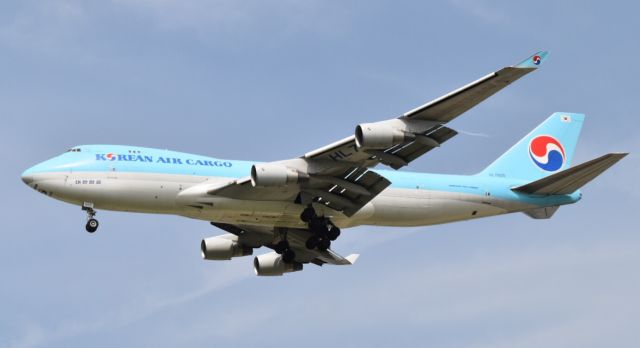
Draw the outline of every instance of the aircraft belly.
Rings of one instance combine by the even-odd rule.
[[[215,196],[199,202],[204,204],[189,206],[185,207],[181,215],[203,220],[213,221],[234,224],[287,227],[296,228],[305,228],[306,226],[299,218],[302,208],[301,206],[292,202],[272,201],[260,201],[238,200]]]
[[[307,227],[299,218],[304,207],[294,202],[241,200],[202,194],[197,196],[181,195],[183,191],[205,182],[215,183],[229,179],[181,175],[109,172],[83,172],[73,173],[53,173],[41,180],[43,191],[55,198],[74,204],[81,205],[85,202],[91,202],[98,209],[135,212],[175,214],[197,219],[235,224],[305,228]],[[359,225],[410,226],[428,225],[500,214],[520,208],[509,202],[499,202],[485,196],[453,192],[433,191],[421,189],[397,189],[391,188],[382,192],[353,216],[348,217],[321,204],[313,204],[318,214],[329,217],[340,229]]]
[[[429,225],[495,215],[506,213],[507,210],[497,205],[492,201],[481,195],[465,194],[466,193],[420,190],[397,189],[385,191],[373,200],[374,212],[373,216],[362,222],[366,224],[389,226],[414,226]]]
[[[205,195],[197,199],[184,200],[180,198],[179,194],[193,186],[209,181],[214,182],[227,179],[221,178],[198,177],[182,175],[111,172],[49,173],[44,181],[43,191],[55,198],[80,206],[85,202],[93,203],[96,209],[149,213],[160,213],[180,215],[202,220],[242,224],[274,226],[283,226],[301,228],[306,227],[299,218],[303,207],[292,202],[239,200]]]
[[[167,213],[178,214],[180,209],[176,204],[176,196],[183,188],[194,184],[188,181],[184,182],[185,176],[151,174],[139,173],[97,172],[71,172],[66,174],[65,184],[55,191],[54,197],[73,204],[81,205],[85,202],[93,203],[96,209],[151,213]]]

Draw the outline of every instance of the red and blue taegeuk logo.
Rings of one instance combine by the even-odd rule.
[[[538,55],[534,55],[536,56],[533,56],[532,60],[535,65],[539,65],[541,62],[541,57]]]
[[[561,143],[556,139],[548,135],[541,135],[533,138],[530,143],[529,148],[529,153],[531,158],[536,165],[543,170],[553,172],[562,168],[566,158],[564,149]]]

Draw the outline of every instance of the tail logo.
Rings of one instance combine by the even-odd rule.
[[[533,64],[538,65],[541,63],[541,57],[538,55],[536,55],[532,57],[532,60]]]
[[[533,138],[530,143],[529,148],[529,153],[531,158],[535,165],[545,171],[554,172],[562,168],[566,158],[564,149],[561,143],[556,139],[548,135],[541,135]]]

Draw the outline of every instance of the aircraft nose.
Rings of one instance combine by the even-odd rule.
[[[26,184],[29,185],[33,182],[33,175],[30,174],[28,169],[27,171],[23,172],[21,176],[22,181]]]

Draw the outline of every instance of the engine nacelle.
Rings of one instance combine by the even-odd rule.
[[[404,142],[406,138],[405,132],[388,124],[388,122],[378,122],[376,123],[366,123],[358,125],[355,130],[355,137],[357,148],[374,149],[385,149]]]
[[[237,236],[228,234],[230,235],[225,235],[207,238],[202,240],[201,245],[201,252],[203,259],[210,260],[229,260],[233,257],[252,255],[253,253],[253,248],[245,246],[237,242]]]
[[[440,124],[434,121],[418,120],[403,118],[389,120],[372,123],[366,123],[358,125],[355,130],[355,140],[358,148],[371,149],[386,149],[395,145],[416,139],[416,135],[424,134],[428,130]]]
[[[256,164],[251,167],[251,182],[254,187],[261,187],[284,186],[288,184],[294,184],[298,182],[300,178],[299,174],[296,170],[277,164],[266,163],[264,164]]]
[[[269,253],[257,256],[254,259],[254,270],[256,275],[261,276],[281,276],[285,273],[300,271],[303,269],[303,264],[295,262],[291,263],[286,263],[282,261],[282,256],[274,252]]]

